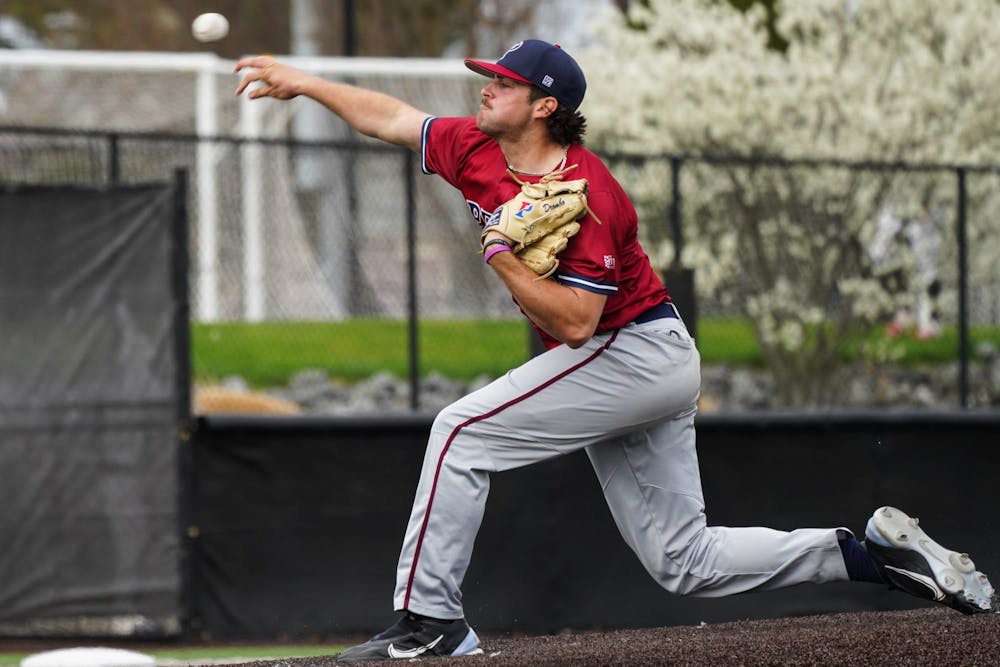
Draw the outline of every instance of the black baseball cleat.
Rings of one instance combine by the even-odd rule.
[[[917,597],[942,603],[966,614],[988,613],[997,610],[994,589],[985,574],[978,572],[968,554],[948,550],[930,538],[918,525],[918,520],[893,507],[883,507],[876,510],[867,524],[865,532],[865,546],[884,580],[893,587],[900,589]]]
[[[477,635],[463,619],[440,621],[418,616],[407,612],[396,624],[364,643],[346,650],[335,658],[338,663],[352,663],[394,660],[410,660],[423,657],[477,655],[482,653]]]

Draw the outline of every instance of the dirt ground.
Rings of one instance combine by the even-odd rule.
[[[1000,665],[1000,613],[969,616],[941,607],[906,611],[852,613],[714,624],[531,637],[481,635],[484,655],[459,658],[435,658],[414,660],[432,667],[463,666],[467,667],[578,666],[730,666],[822,665],[855,666],[890,665],[979,666]],[[244,663],[241,667],[334,667],[333,656]]]

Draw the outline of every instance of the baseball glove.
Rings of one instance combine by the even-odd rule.
[[[588,182],[584,179],[564,181],[559,178],[578,165],[574,166],[546,175],[537,183],[525,182],[517,178],[513,171],[507,171],[515,181],[521,185],[521,192],[494,211],[484,228],[481,237],[481,245],[490,231],[498,231],[512,241],[511,249],[521,261],[541,278],[551,275],[558,265],[557,255],[565,249],[569,239],[579,231],[580,226],[577,221],[589,213],[600,223],[587,206]]]
[[[558,266],[559,262],[557,255],[565,249],[568,243],[568,239],[579,231],[580,227],[578,222],[573,221],[562,225],[532,244],[515,253],[518,259],[541,278],[545,278],[552,274]]]

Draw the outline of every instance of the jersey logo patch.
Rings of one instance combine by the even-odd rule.
[[[471,215],[477,224],[482,228],[490,218],[491,214],[486,211],[482,206],[475,202],[467,199],[466,202],[470,210]]]
[[[612,255],[604,255],[603,259],[604,261],[605,268],[610,269],[614,269],[616,264],[615,257]]]

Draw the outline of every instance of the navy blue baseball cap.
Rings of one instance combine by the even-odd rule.
[[[577,62],[557,44],[552,44],[541,40],[529,39],[514,44],[495,64],[466,58],[465,64],[469,69],[479,74],[490,77],[498,75],[536,86],[552,95],[562,104],[573,110],[577,109],[582,101],[586,90],[586,81],[583,73]]]

